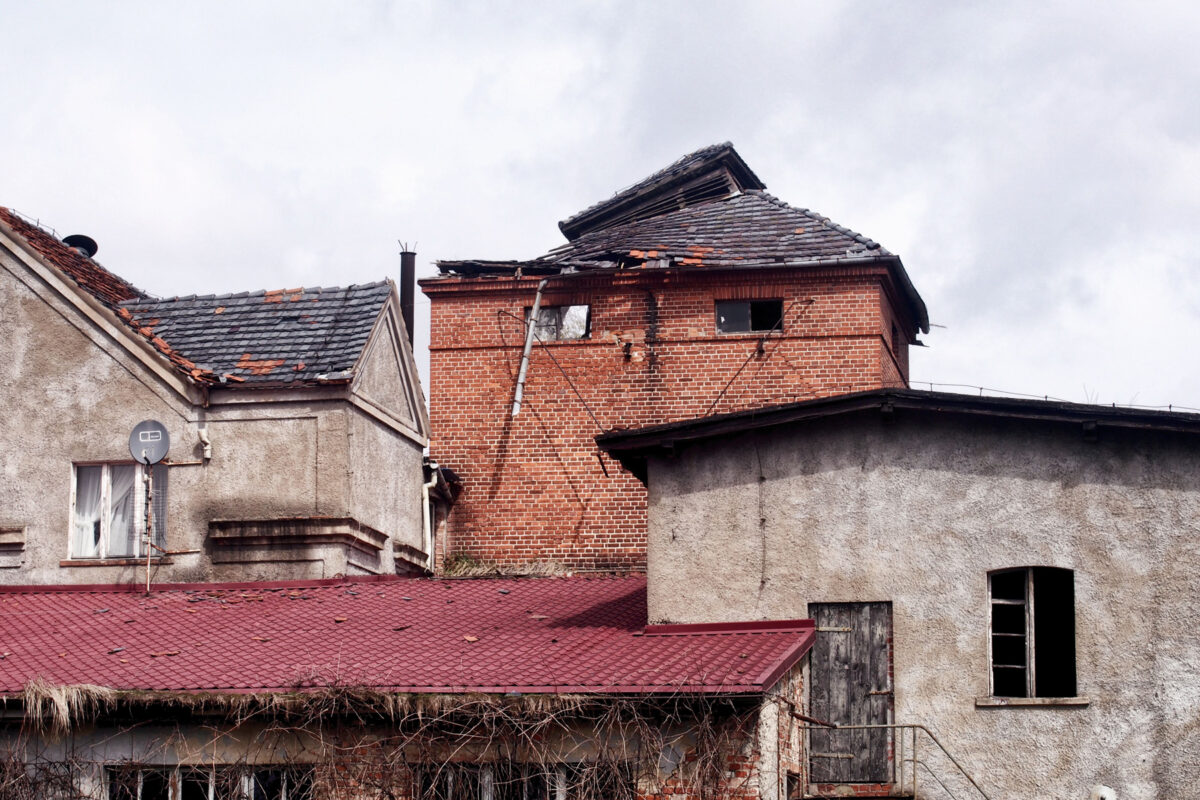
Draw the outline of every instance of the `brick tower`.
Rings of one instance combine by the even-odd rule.
[[[431,301],[430,374],[431,456],[461,476],[464,493],[439,529],[439,556],[510,565],[542,562],[577,571],[645,569],[645,491],[640,482],[597,449],[593,437],[604,430],[630,428],[814,397],[908,384],[908,347],[928,325],[925,307],[899,260],[874,242],[808,210],[793,208],[771,196],[729,143],[698,150],[620,193],[560,223],[568,242],[538,258],[524,262],[468,261],[439,262],[440,276],[420,282]]]

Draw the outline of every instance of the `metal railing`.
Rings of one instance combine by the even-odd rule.
[[[975,779],[928,728],[920,724],[840,725],[823,724],[815,725],[807,724],[802,726],[804,730],[826,732],[860,730],[888,730],[892,735],[894,772],[892,781],[893,793],[900,796],[919,797],[918,786],[922,772],[940,788],[950,800],[964,800],[968,798],[991,799]],[[919,734],[924,734],[932,744],[928,752],[935,754],[940,753],[942,759],[952,765],[954,771],[962,780],[955,781],[959,790],[966,793],[958,795],[928,762],[919,745]]]

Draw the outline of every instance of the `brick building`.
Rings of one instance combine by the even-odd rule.
[[[530,262],[442,261],[439,276],[420,283],[431,302],[431,455],[463,478],[464,492],[440,530],[439,555],[512,565],[541,561],[576,570],[644,569],[646,556],[645,489],[637,480],[595,447],[596,433],[874,388],[907,386],[908,347],[928,324],[925,307],[898,258],[876,243],[809,210],[794,208],[766,193],[765,186],[728,143],[695,152],[627,189],[559,224],[569,242]]]

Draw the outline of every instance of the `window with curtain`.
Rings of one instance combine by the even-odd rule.
[[[147,493],[142,466],[132,463],[76,465],[73,501],[70,553],[71,558],[124,558],[145,557],[147,548],[144,534]],[[166,464],[152,466],[151,503],[151,526],[154,544],[165,550],[165,542],[168,478]]]

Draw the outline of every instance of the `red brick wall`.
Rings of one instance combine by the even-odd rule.
[[[513,419],[511,410],[524,336],[523,318],[539,279],[440,279],[421,282],[431,301],[430,392],[433,458],[458,472],[465,490],[440,532],[439,548],[450,555],[510,565],[546,560],[574,570],[639,570],[645,567],[645,490],[638,481],[600,453],[592,438],[603,429],[629,428],[906,382],[908,321],[898,320],[902,342],[897,359],[891,349],[892,302],[886,270],[882,267],[796,271],[714,272],[635,271],[558,278],[546,288],[542,305],[592,304],[591,338],[535,345],[528,369],[522,411]],[[714,301],[730,299],[782,299],[785,315],[783,332],[769,335],[759,353],[760,334],[716,334]]]

